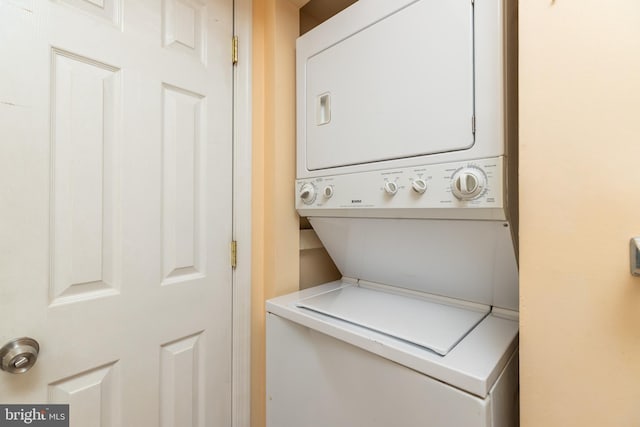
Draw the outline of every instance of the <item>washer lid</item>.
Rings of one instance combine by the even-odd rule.
[[[490,312],[490,307],[475,305],[469,308],[431,301],[421,298],[399,295],[357,286],[347,286],[299,301],[296,306],[346,321],[426,348],[444,356],[474,328]]]

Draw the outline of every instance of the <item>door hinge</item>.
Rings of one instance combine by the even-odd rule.
[[[238,36],[233,36],[232,41],[232,64],[235,65],[238,63]]]
[[[230,245],[231,262],[231,266],[232,268],[236,268],[237,264],[237,241],[233,240]]]
[[[475,136],[476,130],[476,118],[474,114],[471,119],[472,132]]]

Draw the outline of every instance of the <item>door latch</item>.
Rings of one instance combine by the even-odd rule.
[[[631,275],[636,276],[640,276],[640,237],[630,238],[630,271]]]

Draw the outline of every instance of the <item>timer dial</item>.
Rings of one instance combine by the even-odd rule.
[[[299,194],[300,198],[304,203],[308,205],[312,204],[315,200],[317,195],[316,189],[314,185],[310,183],[306,183],[301,186]]]
[[[456,198],[460,200],[471,200],[475,199],[481,195],[486,186],[486,181],[484,173],[482,170],[476,167],[468,167],[458,170],[453,176],[451,187],[452,191]]]

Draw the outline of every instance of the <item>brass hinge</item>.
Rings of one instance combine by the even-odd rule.
[[[236,268],[237,264],[237,241],[233,240],[230,245],[231,259],[231,266],[232,268]]]
[[[233,36],[232,41],[232,64],[235,65],[238,63],[238,36]]]
[[[476,130],[476,119],[475,115],[473,115],[471,121],[472,128],[472,132],[475,136]]]

